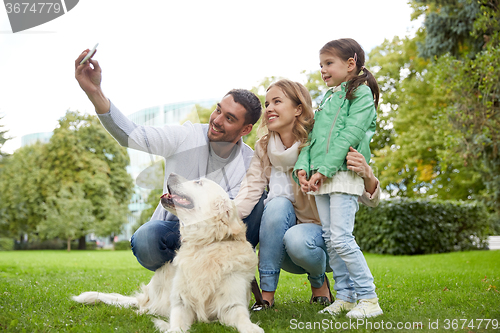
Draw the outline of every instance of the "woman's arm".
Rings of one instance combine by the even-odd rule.
[[[268,184],[268,180],[266,176],[266,171],[261,162],[261,158],[267,158],[267,156],[261,156],[262,153],[260,149],[260,142],[256,142],[255,147],[255,152],[243,181],[242,182],[238,193],[234,200],[238,211],[240,219],[246,218],[252,211],[254,207],[259,201],[265,188]]]
[[[374,207],[378,205],[380,200],[380,188],[378,179],[375,176],[371,167],[367,164],[365,159],[363,155],[355,150],[354,148],[350,147],[350,150],[346,157],[348,169],[354,171],[364,180],[365,190],[363,194],[359,199],[361,203],[371,207]]]

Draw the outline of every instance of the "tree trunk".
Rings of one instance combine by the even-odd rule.
[[[83,236],[79,238],[78,247],[79,250],[86,250],[86,247],[85,236]]]
[[[68,238],[67,241],[67,251],[70,252],[71,248],[71,238]]]

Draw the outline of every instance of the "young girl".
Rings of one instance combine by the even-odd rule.
[[[305,145],[309,132],[312,128],[314,116],[310,94],[302,84],[285,79],[282,79],[270,85],[266,92],[265,111],[259,130],[265,134],[256,142],[254,156],[238,194],[234,201],[242,218],[249,214],[267,186],[269,190],[261,222],[260,233],[259,270],[264,306],[253,305],[252,310],[259,310],[271,307],[274,303],[274,295],[277,287],[281,268],[293,273],[302,274],[307,273],[311,285],[312,293],[311,302],[330,304],[332,300],[325,272],[327,267],[326,246],[311,246],[310,243],[323,243],[319,218],[315,206],[314,197],[304,194],[298,185],[294,183],[291,174],[301,148]],[[285,234],[292,229],[300,230],[300,242],[290,241],[290,248],[286,248]]]
[[[365,158],[368,163],[371,155],[369,144],[376,127],[376,112],[379,96],[379,88],[373,75],[364,67],[365,55],[360,45],[352,39],[339,39],[327,43],[320,51],[320,63],[322,78],[330,88],[315,114],[315,124],[308,140],[310,144],[302,149],[294,169],[294,178],[300,185],[304,192],[314,192],[318,212],[322,223],[323,233],[329,256],[337,293],[337,300],[322,311],[335,315],[344,310],[350,310],[346,316],[352,318],[373,317],[383,313],[379,305],[372,276],[365,259],[352,234],[354,226],[355,214],[358,209],[358,197],[362,195],[364,187],[363,179],[347,168],[346,157],[351,147],[358,150]]]

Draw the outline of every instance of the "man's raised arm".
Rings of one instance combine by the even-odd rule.
[[[100,86],[102,77],[101,74],[101,68],[96,60],[90,59],[83,64],[80,63],[90,50],[88,49],[81,53],[81,54],[75,61],[75,77],[79,84],[95,107],[96,113],[104,114],[110,111],[110,103],[102,91]]]

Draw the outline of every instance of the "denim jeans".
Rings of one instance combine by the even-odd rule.
[[[334,288],[337,292],[337,298],[349,302],[354,302],[358,299],[368,299],[377,297],[375,291],[374,279],[369,269],[365,259],[352,233],[354,228],[355,214],[358,209],[358,197],[354,195],[350,195],[341,193],[333,193],[315,196],[316,203],[323,229],[323,234],[330,259],[330,265],[333,271],[333,275],[335,282]]]
[[[326,249],[323,239],[321,226],[309,223],[296,225],[296,218],[294,208],[291,202],[283,197],[275,197],[267,203],[264,209],[260,231],[259,265],[260,283],[263,291],[276,291],[281,269],[294,274],[308,274],[308,279],[313,287],[320,288],[323,284],[328,261]]]
[[[140,264],[151,271],[155,271],[162,266],[166,262],[172,261],[175,256],[175,252],[181,247],[179,225],[179,221],[172,221],[152,220],[141,226],[133,235],[131,239],[131,245],[133,253]],[[259,241],[259,232],[264,206],[263,202],[267,196],[266,191],[248,217],[243,220],[247,227],[247,240],[255,247]]]

